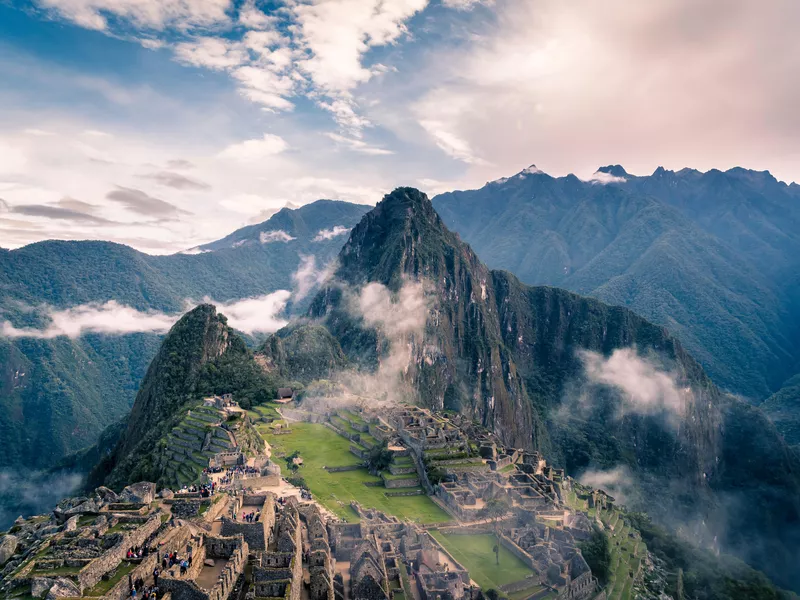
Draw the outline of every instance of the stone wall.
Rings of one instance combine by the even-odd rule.
[[[228,510],[231,503],[231,497],[227,494],[219,494],[212,497],[212,503],[209,509],[203,514],[203,520],[208,523],[213,522]]]
[[[398,479],[384,479],[384,486],[389,489],[396,488],[400,488],[415,487],[419,486],[419,480],[416,476],[412,478]]]
[[[536,572],[538,572],[538,568],[530,555],[513,541],[502,533],[500,533],[500,543],[521,560],[525,564]]]
[[[123,534],[117,544],[78,572],[78,584],[81,590],[93,587],[101,580],[102,576],[117,566],[125,557],[128,549],[133,546],[141,546],[161,525],[160,513],[156,513],[143,525],[136,530]]]
[[[214,559],[228,559],[233,556],[243,543],[247,543],[239,536],[232,537],[205,535],[203,542],[207,556]]]

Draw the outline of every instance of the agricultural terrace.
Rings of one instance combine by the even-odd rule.
[[[631,600],[634,596],[633,585],[639,573],[647,552],[646,544],[640,539],[637,531],[625,522],[622,512],[616,509],[609,510],[600,510],[600,518],[606,528],[611,554],[611,564],[608,583],[606,587],[608,600]],[[589,508],[586,500],[579,497],[573,490],[566,494],[566,502],[571,508],[581,510],[593,517],[597,514],[597,508]]]
[[[304,462],[296,474],[303,477],[316,500],[345,521],[358,521],[357,517],[349,503],[354,500],[363,506],[380,510],[390,515],[424,524],[451,521],[450,516],[424,494],[408,496],[387,496],[387,492],[392,493],[405,491],[401,489],[388,490],[382,486],[382,479],[372,475],[363,467],[341,472],[328,472],[324,467],[360,466],[361,460],[349,451],[351,442],[324,425],[300,422],[291,424],[291,433],[274,435],[269,427],[260,427],[259,431],[272,448],[272,459],[285,470],[285,464],[281,464],[281,458],[298,451]]]
[[[516,594],[507,595],[500,591],[501,586],[524,579],[534,573],[528,566],[503,546],[500,546],[499,562],[498,566],[493,549],[497,542],[496,537],[492,534],[447,535],[437,530],[431,530],[431,535],[444,546],[461,565],[467,569],[471,577],[483,590],[496,589],[504,596],[509,596],[511,600],[515,600]],[[525,599],[540,590],[542,586],[534,586],[523,591]]]

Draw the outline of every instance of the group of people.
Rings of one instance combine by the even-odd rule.
[[[200,492],[201,497],[205,498],[209,497],[215,493],[217,485],[216,482],[212,482],[204,484],[198,485],[185,486],[178,492],[184,494],[189,493],[193,493]],[[205,469],[204,472],[205,473],[208,469]]]
[[[192,554],[189,550],[187,558],[181,559],[176,552],[165,553],[162,559],[162,571],[177,565],[179,566],[181,575],[184,575],[192,563]]]
[[[132,546],[127,550],[126,555],[126,559],[136,559],[146,557],[149,553],[147,546],[139,547],[141,546]]]
[[[248,523],[258,522],[260,517],[260,513],[251,512],[249,513],[242,513],[242,520]]]
[[[155,577],[155,582],[153,586],[147,586],[142,578],[138,578],[134,581],[131,580],[131,576],[129,575],[130,596],[132,600],[157,600],[159,596],[159,591],[157,583],[157,577]]]

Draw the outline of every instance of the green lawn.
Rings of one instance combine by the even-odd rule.
[[[84,592],[84,596],[92,596],[97,597],[102,596],[109,592],[120,580],[136,568],[136,564],[123,561],[117,568],[113,576],[106,581],[100,581],[95,586]]]
[[[350,442],[322,424],[302,423],[292,423],[292,434],[284,435],[264,434],[264,438],[273,447],[273,459],[280,464],[279,454],[284,453],[288,455],[298,450],[305,462],[298,472],[306,481],[316,500],[340,517],[349,521],[358,520],[349,505],[353,499],[365,507],[375,508],[402,519],[406,518],[423,523],[447,522],[451,518],[429,498],[424,495],[401,497],[387,497],[385,487],[366,487],[363,482],[380,482],[381,478],[370,475],[366,469],[334,473],[330,473],[322,467],[358,465],[362,461],[349,452]]]
[[[434,530],[431,534],[448,550],[459,563],[467,569],[472,579],[485,591],[492,588],[497,589],[502,585],[523,579],[534,572],[512,553],[502,546],[500,548],[500,564],[497,566],[493,548],[496,542],[495,536],[491,534],[461,535],[446,535]]]

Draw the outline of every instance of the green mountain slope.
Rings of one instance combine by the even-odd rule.
[[[90,485],[104,484],[117,488],[139,480],[146,480],[172,484],[176,481],[169,469],[173,462],[173,452],[180,449],[168,434],[175,427],[189,428],[191,419],[187,417],[187,411],[202,412],[202,398],[212,394],[233,393],[242,407],[249,408],[252,402],[262,402],[275,397],[277,385],[258,365],[244,342],[227,324],[227,320],[211,305],[203,304],[184,315],[167,334],[142,383],[124,429],[110,454],[103,458],[90,475]],[[207,458],[205,464],[196,463],[199,470],[208,465]],[[177,460],[177,466],[187,461]],[[206,427],[200,421],[198,428]]]
[[[397,293],[408,278],[427,280],[435,305],[426,322],[423,340],[406,340],[412,355],[403,369],[403,381],[416,389],[420,400],[429,406],[462,411],[496,432],[508,444],[538,449],[574,474],[584,468],[605,469],[623,464],[642,488],[648,509],[661,519],[703,519],[705,533],[787,585],[800,586],[789,574],[797,553],[800,516],[800,480],[797,459],[760,411],[720,392],[674,336],[630,311],[555,288],[526,286],[509,273],[488,270],[467,245],[445,227],[429,200],[417,190],[401,188],[388,195],[354,228],[339,257],[338,280],[317,294],[309,315],[320,320],[338,340],[348,357],[369,367],[385,355],[382,337],[352,313],[346,295],[368,282],[382,283]],[[632,347],[671,374],[686,406],[673,426],[663,412],[620,412],[625,398],[607,386],[591,390],[589,408],[573,401],[585,398],[585,366],[579,354],[589,349],[607,357],[617,349]]]
[[[795,188],[775,181],[770,175],[741,170],[699,172],[686,170],[675,173],[659,169],[651,177],[631,177],[619,165],[600,169],[609,176],[625,179],[604,185],[582,181],[573,176],[554,178],[532,168],[479,189],[441,194],[432,200],[446,224],[472,245],[489,266],[514,272],[524,283],[555,285],[629,308],[675,333],[721,387],[758,401],[777,389],[788,376],[798,350],[797,335],[800,312],[796,291],[785,277],[800,261],[800,196]]]
[[[298,268],[302,255],[314,255],[321,266],[335,257],[344,241],[343,235],[317,239],[320,230],[350,229],[370,207],[341,202],[320,201],[295,210],[283,209],[266,222],[236,232],[196,255],[149,256],[126,246],[107,242],[42,242],[11,251],[0,251],[0,324],[7,320],[17,327],[47,325],[42,305],[62,309],[88,303],[104,303],[110,300],[141,310],[181,312],[187,299],[229,301],[292,288],[291,276]],[[103,429],[128,413],[146,368],[157,351],[161,336],[150,334],[120,335],[88,335],[75,339],[63,337],[47,340],[0,338],[0,440],[0,467],[19,465],[48,468],[64,456],[94,443]],[[261,243],[260,232],[282,230],[293,240]]]

